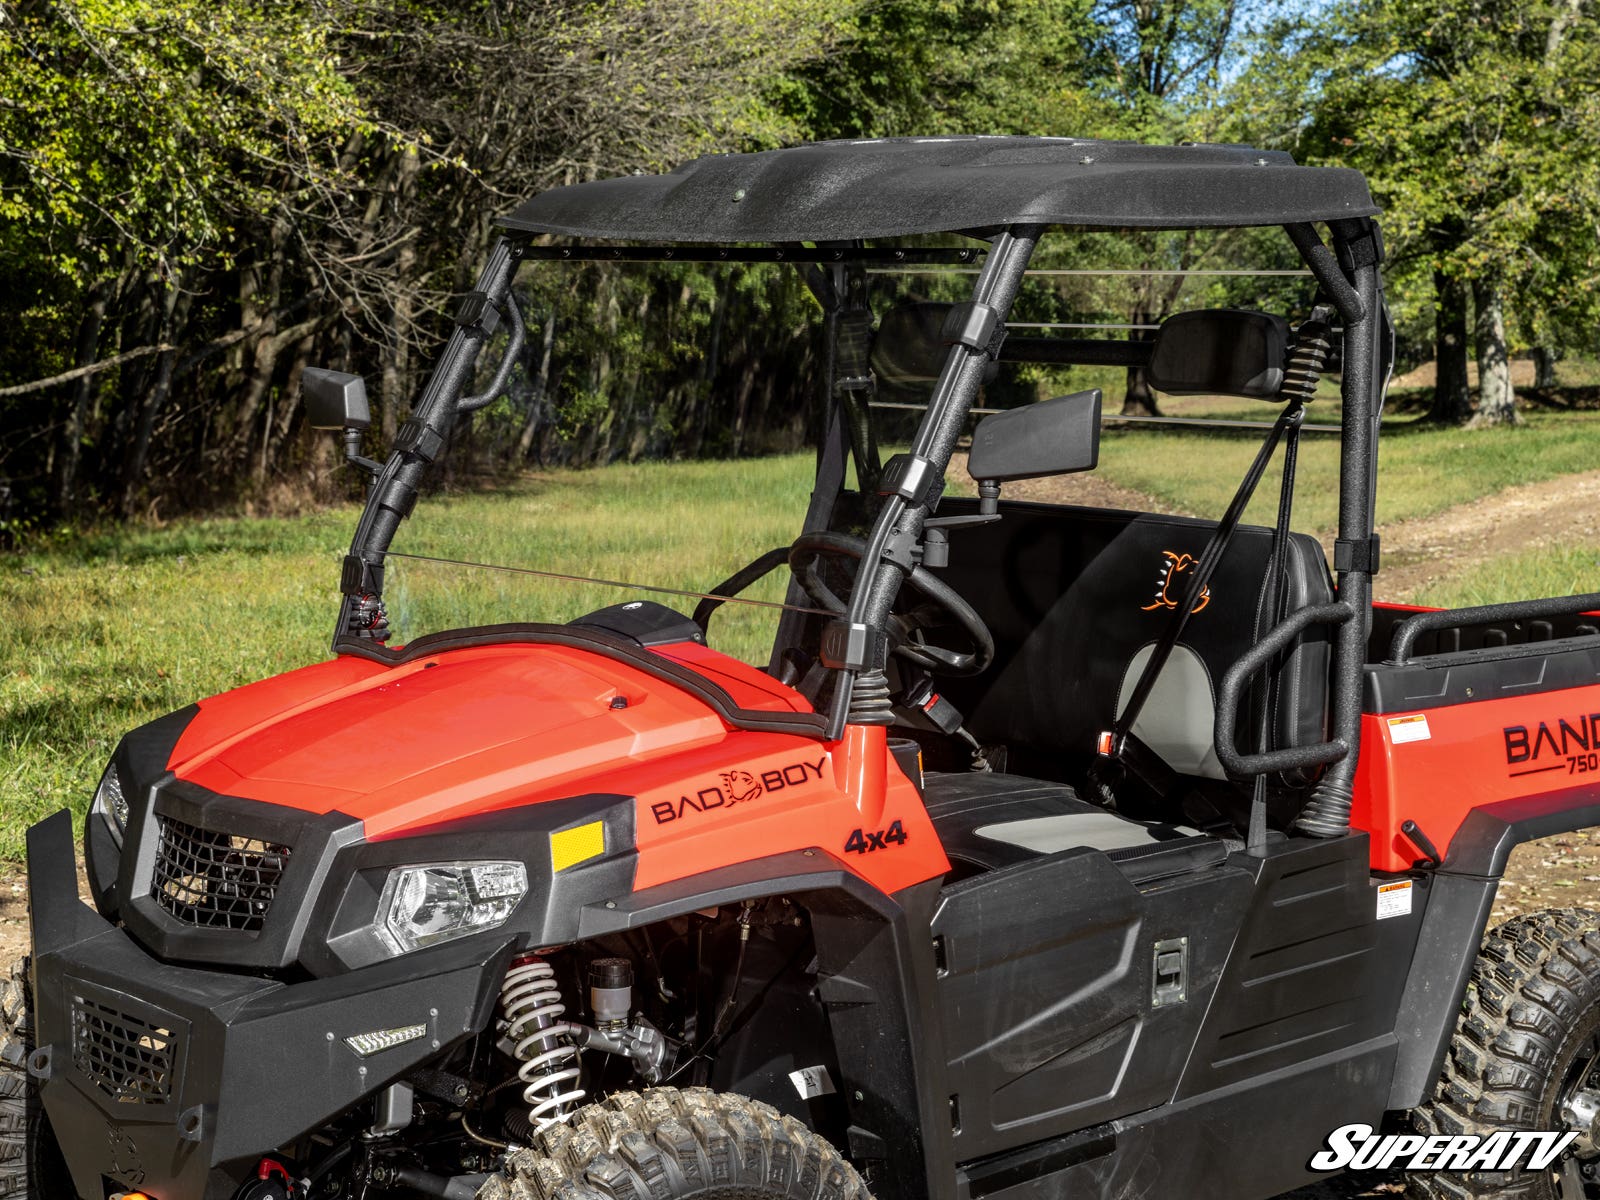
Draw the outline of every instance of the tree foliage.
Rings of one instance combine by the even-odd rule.
[[[1284,19],[1268,35],[1280,53],[1261,59],[1245,92],[1255,105],[1244,123],[1274,130],[1307,161],[1359,166],[1382,204],[1403,321],[1430,322],[1438,305],[1441,394],[1435,414],[1454,421],[1473,417],[1465,392],[1464,304],[1470,291],[1482,387],[1476,418],[1484,424],[1515,419],[1505,354],[1518,344],[1555,350],[1592,347],[1600,290],[1600,102],[1591,83],[1600,73],[1600,32],[1582,0],[1365,0],[1312,20]]]

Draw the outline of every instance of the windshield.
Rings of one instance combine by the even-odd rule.
[[[528,335],[502,396],[457,425],[448,453],[389,547],[384,592],[395,643],[448,629],[512,622],[564,623],[609,605],[651,599],[687,615],[740,568],[790,543],[805,529],[826,421],[823,380],[827,351],[823,310],[801,267],[781,262],[695,263],[534,263],[522,266],[515,287]],[[1147,235],[1135,261],[1123,240],[1095,234],[1046,240],[1035,258],[1008,325],[1016,337],[1144,338],[1174,311],[1241,302],[1286,313],[1306,308],[1311,290],[1280,230],[1201,234]],[[830,527],[862,535],[877,511],[875,497],[860,498],[860,481],[917,436],[944,353],[937,334],[944,307],[969,297],[981,260],[972,240],[947,238],[942,248],[967,247],[968,261],[868,265],[855,276],[875,334],[867,360],[851,360],[851,339],[869,335],[841,318],[839,376],[866,361],[861,385],[841,398],[861,422],[843,466],[842,499],[812,515]],[[707,629],[709,645],[755,665],[768,664],[785,604],[813,617],[821,612],[780,563],[714,612]],[[1094,386],[1121,400],[1128,372],[1118,367],[1002,362],[982,386],[976,415]],[[485,346],[471,391],[485,388],[506,350],[503,328]],[[972,493],[959,450],[949,469],[948,493]],[[1111,501],[1085,479],[1086,489],[1059,498],[1093,504]],[[1210,416],[1245,417],[1249,402],[1231,401]],[[850,571],[834,564],[835,592],[848,599]],[[1246,272],[1233,268],[1244,257],[1258,264]]]

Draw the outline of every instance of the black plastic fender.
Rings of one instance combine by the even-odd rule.
[[[1413,1108],[1425,1099],[1437,1080],[1510,852],[1519,843],[1600,825],[1600,785],[1590,784],[1528,798],[1509,800],[1473,809],[1451,841],[1443,864],[1435,874],[1432,892],[1409,971],[1396,1028],[1399,1050],[1388,1106],[1392,1111]]]

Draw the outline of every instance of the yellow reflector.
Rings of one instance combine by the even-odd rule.
[[[551,852],[553,871],[560,872],[578,864],[603,855],[605,851],[605,828],[603,822],[598,821],[551,834]]]

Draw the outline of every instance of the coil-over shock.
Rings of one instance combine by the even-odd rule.
[[[515,1057],[521,1062],[517,1076],[525,1085],[521,1096],[529,1106],[528,1120],[535,1135],[568,1120],[588,1094],[578,1084],[581,1074],[572,1027],[561,1019],[567,1011],[552,966],[535,955],[516,959],[508,970],[499,995]]]

